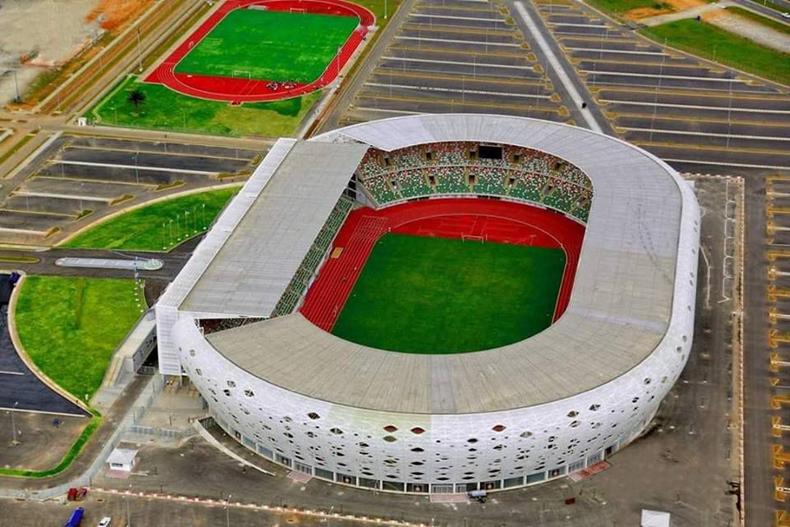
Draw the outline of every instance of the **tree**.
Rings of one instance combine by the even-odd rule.
[[[127,101],[132,104],[136,109],[145,101],[146,97],[145,93],[139,89],[135,89],[129,93]]]

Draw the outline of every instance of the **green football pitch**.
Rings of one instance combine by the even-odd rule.
[[[233,77],[247,77],[260,80],[311,82],[318,79],[359,22],[357,18],[351,17],[304,13],[295,13],[249,9],[237,9],[227,14],[176,66],[175,73]]]
[[[386,350],[427,354],[477,351],[509,344],[536,334],[550,325],[564,269],[565,256],[562,250],[537,247],[393,234],[387,234],[377,242],[332,331],[336,335],[350,341]]]

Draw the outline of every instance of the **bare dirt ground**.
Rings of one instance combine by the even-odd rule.
[[[16,70],[16,80],[21,94],[30,82],[46,68],[20,65],[20,55],[37,53],[37,62],[44,64],[51,63],[60,63],[67,60],[83,47],[89,39],[97,38],[102,30],[97,24],[86,20],[86,16],[96,4],[97,0],[0,0],[0,104],[5,104],[15,97],[16,89],[13,71]]]
[[[14,412],[14,425],[18,444],[12,445],[12,432],[11,411],[0,411],[0,466],[10,468],[21,468],[35,470],[44,470],[56,466],[88,423],[88,419],[84,417],[55,415],[29,412]]]
[[[705,0],[663,0],[657,3],[663,4],[662,8],[647,7],[632,9],[625,13],[625,18],[629,20],[636,21],[646,18],[659,15],[678,12],[706,4]]]
[[[139,13],[153,3],[154,0],[99,0],[98,4],[93,8],[85,19],[90,22],[97,21],[104,30],[114,30],[123,26],[126,22],[131,20]]]

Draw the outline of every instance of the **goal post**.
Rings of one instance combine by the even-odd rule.
[[[462,241],[465,242],[469,241],[470,242],[474,242],[483,243],[486,241],[486,237],[483,234],[482,236],[478,235],[472,235],[462,234]]]
[[[304,14],[306,13],[306,9],[304,8],[300,8],[293,7],[289,8],[289,10],[290,13],[299,14]]]

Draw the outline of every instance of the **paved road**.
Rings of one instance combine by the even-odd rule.
[[[757,12],[765,16],[784,23],[788,24],[788,19],[783,17],[781,13],[773,9],[766,7],[759,2],[748,0],[730,0],[733,2],[743,7]],[[783,0],[772,0],[773,2],[782,6],[785,10],[785,12],[790,12],[790,2]]]
[[[79,406],[67,400],[40,381],[19,357],[12,343],[8,330],[8,322],[7,305],[0,305],[0,409],[12,409],[59,413],[77,415],[87,415]],[[6,280],[8,275],[0,275],[0,280]]]

